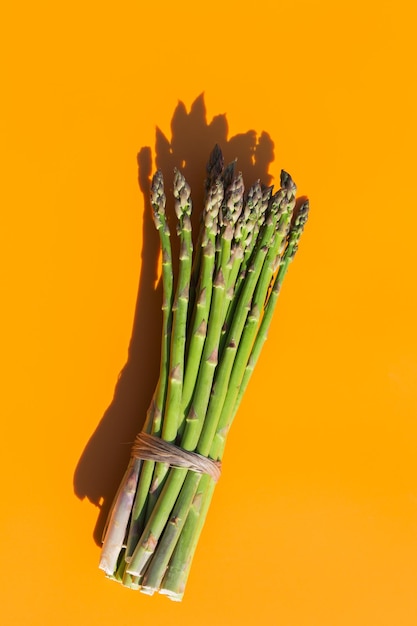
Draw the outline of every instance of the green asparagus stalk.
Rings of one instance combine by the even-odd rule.
[[[178,230],[180,237],[180,257],[179,274],[176,299],[173,309],[174,310],[171,348],[170,377],[168,388],[167,406],[163,424],[162,436],[165,441],[175,441],[178,429],[178,422],[181,403],[184,372],[185,347],[187,332],[187,319],[192,259],[191,207],[190,188],[183,175],[176,169],[174,181],[174,195],[176,199],[175,207],[179,223]]]
[[[155,409],[153,419],[152,431],[155,435],[160,433],[163,414],[165,409],[165,405],[167,393],[170,355],[170,342],[172,322],[173,296],[173,279],[172,256],[170,237],[170,231],[168,226],[165,211],[166,199],[164,188],[162,172],[158,170],[154,177],[151,186],[151,203],[153,210],[154,221],[160,237],[162,256],[162,279],[163,297],[162,304],[163,320],[161,353],[160,374],[155,397]]]
[[[142,464],[142,472],[140,460],[131,460],[129,467],[120,486],[109,517],[109,524],[111,528],[111,535],[104,537],[100,566],[108,573],[115,568],[121,548],[123,544],[129,519],[128,512],[128,504],[137,492],[132,512],[132,522],[129,528],[127,558],[132,545],[137,540],[143,520],[143,513],[153,469],[153,462],[146,462]],[[162,173],[157,171],[153,179],[151,187],[151,202],[155,224],[160,236],[162,251],[163,297],[163,326],[161,352],[160,375],[156,391],[152,400],[145,424],[145,431],[158,434],[166,396],[167,378],[167,365],[169,358],[169,342],[172,313],[172,263],[169,230],[166,223],[165,208],[166,200],[164,189]],[[136,490],[136,484],[139,478],[139,489]]]
[[[170,237],[170,232],[167,222],[165,210],[166,202],[162,172],[157,170],[151,184],[151,204],[153,211],[154,222],[160,237],[162,256],[162,286],[163,290],[162,309],[163,313],[160,374],[155,394],[151,405],[152,411],[148,413],[148,419],[145,425],[145,431],[160,436],[163,415],[165,410],[168,382],[170,355],[170,344],[172,321],[173,297],[173,284],[172,255]],[[146,516],[146,511],[155,463],[151,461],[143,461],[137,492],[132,512],[127,542],[125,557],[126,562],[130,561],[131,556],[142,532]]]
[[[213,284],[213,275],[215,264],[215,253],[217,230],[217,219],[224,193],[223,186],[218,178],[211,185],[207,193],[204,215],[203,234],[200,247],[201,253],[201,274],[198,281],[197,289],[198,293],[189,341],[181,407],[179,431],[182,432],[183,420],[191,401],[198,372],[207,332],[207,326],[212,296]]]

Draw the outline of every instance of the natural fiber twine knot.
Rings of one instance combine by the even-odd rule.
[[[159,462],[166,463],[172,467],[179,468],[184,468],[198,473],[207,474],[212,477],[215,482],[219,480],[221,473],[221,463],[194,452],[190,452],[183,449],[158,437],[142,432],[136,436],[132,451],[132,455],[134,458]]]

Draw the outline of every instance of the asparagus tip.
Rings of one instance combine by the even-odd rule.
[[[183,174],[176,168],[174,168],[174,187],[173,192],[176,200],[175,205],[175,210],[179,220],[184,213],[190,215],[191,211],[191,189]]]
[[[158,229],[162,227],[162,217],[165,210],[166,198],[164,190],[164,181],[162,171],[158,170],[154,175],[152,179],[151,186],[151,195],[150,193],[151,204],[153,208],[154,218],[155,224]]]
[[[280,180],[280,184],[282,188],[286,189],[290,196],[291,195],[295,195],[296,191],[296,186],[290,174],[284,170],[281,170]]]

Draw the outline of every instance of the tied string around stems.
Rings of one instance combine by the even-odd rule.
[[[148,460],[165,463],[176,468],[185,468],[198,473],[207,474],[216,482],[219,480],[221,473],[221,463],[194,452],[187,451],[173,444],[147,433],[141,432],[136,437],[132,450],[132,456],[137,459]]]

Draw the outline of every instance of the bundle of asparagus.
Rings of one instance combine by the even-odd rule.
[[[257,182],[245,194],[241,172],[237,174],[235,161],[225,167],[221,150],[217,145],[211,154],[207,167],[205,202],[194,257],[190,217],[192,204],[189,185],[177,169],[174,175],[175,210],[178,218],[177,230],[180,241],[179,265],[175,291],[174,286],[170,234],[165,211],[166,200],[162,173],[158,170],[152,180],[151,201],[162,250],[163,321],[160,376],[143,429],[135,441],[130,462],[113,504],[104,535],[100,566],[108,576],[126,586],[150,594],[158,591],[177,601],[182,599],[191,563],[206,516],[219,472],[227,435],[266,338],[283,280],[296,251],[308,214],[308,201],[295,204],[296,187],[288,173],[282,171],[280,189],[275,192]]]

